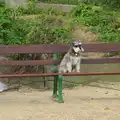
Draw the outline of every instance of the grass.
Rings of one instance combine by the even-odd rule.
[[[96,6],[90,5],[82,4],[80,5],[79,5],[71,11],[70,16],[72,16],[73,22],[77,24],[78,26],[82,24],[86,26],[88,26],[88,30],[93,32],[97,34],[99,34],[99,40],[102,42],[120,42],[120,18],[119,16],[120,12],[118,11],[107,10],[104,8],[100,6]]]

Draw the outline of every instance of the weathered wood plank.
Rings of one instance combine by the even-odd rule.
[[[55,76],[59,74],[59,73],[42,73],[40,74],[0,74],[0,78],[9,78],[13,77],[11,78],[16,77],[44,77],[45,76],[46,77]],[[76,72],[66,73],[61,73],[63,76],[81,76],[96,75],[116,75],[120,74],[120,71],[115,71],[117,72],[78,72],[80,73]]]
[[[10,61],[4,60],[0,60],[0,65],[12,65],[13,66],[18,65],[22,66],[33,65],[46,65],[59,64],[61,60],[29,60],[21,61],[23,60],[18,61],[14,61],[8,60]],[[99,58],[95,59],[84,59],[82,60],[82,64],[105,64],[116,63],[120,63],[120,58]]]
[[[8,45],[10,46],[2,45],[0,47],[0,54],[8,54],[23,53],[60,53],[67,52],[70,46],[70,45],[65,44],[67,45],[57,44],[56,46],[55,44],[51,45],[47,45],[43,44],[41,45],[19,45],[21,46],[17,45]],[[85,52],[116,52],[120,51],[120,43],[108,44],[104,43],[106,44],[102,43],[104,44],[83,44],[83,48],[85,49]]]

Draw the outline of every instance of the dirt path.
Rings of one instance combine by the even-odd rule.
[[[0,95],[0,120],[119,120],[120,118],[120,91],[110,90],[97,88],[91,87],[81,87],[70,90],[65,89],[63,92],[64,92],[64,96],[65,102],[64,104],[59,104],[52,100],[51,96],[52,92],[51,91],[47,91],[43,92],[37,91],[17,92],[18,91],[2,93]]]

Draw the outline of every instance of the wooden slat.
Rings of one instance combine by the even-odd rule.
[[[5,61],[1,60],[0,63],[0,65],[13,65],[11,66],[19,65],[23,66],[30,65],[48,65],[59,64],[60,62],[60,60],[55,61],[53,60],[29,60],[21,61],[23,60],[19,61],[9,61],[3,60]]]
[[[59,64],[61,60],[54,60],[56,61],[52,60],[32,60],[18,61],[12,61],[0,60],[0,65],[13,65],[11,66],[20,65],[25,65],[23,66],[28,65],[46,65]],[[108,63],[106,64],[115,63],[120,63],[120,58],[100,58],[96,59],[84,59],[82,60],[82,64],[103,64]]]
[[[81,63],[84,64],[105,64],[116,63],[120,63],[120,58],[99,58],[95,59],[83,59]]]
[[[119,52],[120,50],[120,43],[107,43],[109,44],[105,43],[100,43],[102,44],[83,44],[83,48],[85,49],[85,52]]]
[[[47,45],[43,44],[45,45],[41,44],[43,45],[20,45],[22,46],[16,45],[11,45],[7,46],[3,45],[0,46],[0,54],[5,54],[20,53],[58,53],[67,52],[70,46],[71,45],[61,45],[63,44],[58,45],[52,44],[54,45]],[[101,44],[83,44],[83,48],[85,49],[85,52],[115,52],[120,51],[120,43],[116,43],[112,44],[114,43],[110,44],[105,43]]]
[[[44,73],[42,74],[0,74],[0,78],[5,78],[18,77],[45,77],[43,76],[47,77],[59,75],[60,73],[45,73],[47,74]],[[117,72],[82,72],[76,73],[78,72],[66,73],[61,73],[63,76],[82,76],[95,75],[116,75],[120,74],[120,71],[115,71]]]

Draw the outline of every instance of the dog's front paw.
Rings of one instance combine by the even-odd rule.
[[[72,70],[70,69],[68,69],[68,72],[72,72]]]
[[[76,72],[80,72],[80,67],[78,66],[76,66]]]
[[[68,71],[66,73],[72,72],[70,70],[66,70]]]
[[[79,68],[77,71],[76,69],[76,72],[80,72]]]

